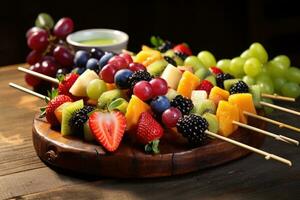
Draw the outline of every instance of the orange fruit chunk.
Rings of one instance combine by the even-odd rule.
[[[230,94],[229,92],[223,89],[216,86],[214,86],[211,90],[209,95],[209,99],[213,101],[216,105],[217,107],[219,102],[219,101],[223,100],[227,101]]]
[[[191,98],[192,91],[195,90],[200,83],[200,79],[195,75],[189,71],[185,71],[182,76],[180,80],[177,88],[177,92],[183,96],[188,97],[186,98]]]
[[[226,101],[222,100],[219,103],[216,113],[217,118],[219,123],[219,134],[224,136],[227,137],[233,133],[233,132],[239,127],[231,122],[235,121],[239,121],[239,110],[237,106],[233,105]]]

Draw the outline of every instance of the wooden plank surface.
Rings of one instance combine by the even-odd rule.
[[[31,138],[31,125],[34,114],[43,103],[42,101],[8,87],[8,82],[13,82],[26,86],[23,80],[24,74],[16,71],[16,66],[0,68],[0,199],[117,199],[226,199],[300,199],[300,164],[299,147],[294,147],[268,139],[262,148],[293,160],[294,166],[290,168],[272,161],[266,161],[261,157],[253,155],[232,163],[211,169],[182,176],[141,180],[131,179],[112,179],[97,177],[81,177],[77,175],[65,175],[56,172],[49,168],[36,157]],[[276,111],[272,114],[272,118],[300,126],[298,117]],[[300,134],[273,126],[269,126],[269,130],[295,138],[300,140]],[[284,106],[300,110],[299,99],[297,103],[280,103]]]

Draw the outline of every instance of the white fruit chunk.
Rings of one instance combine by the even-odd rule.
[[[77,96],[78,96],[82,97],[87,96],[86,89],[89,82],[95,79],[99,79],[99,76],[93,70],[87,69],[84,73],[79,76],[79,77],[72,86],[69,91],[72,95]]]
[[[203,100],[206,99],[207,99],[207,92],[204,90],[193,90],[191,95],[191,99],[194,105],[198,103],[198,102]]]
[[[174,66],[170,64],[169,63],[163,72],[161,76],[167,83],[169,87],[176,90],[179,82],[181,78],[182,74],[180,70]]]

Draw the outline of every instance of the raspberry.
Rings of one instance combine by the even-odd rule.
[[[202,80],[204,81],[201,81],[200,85],[195,89],[200,90],[205,90],[207,94],[208,95],[209,95],[211,90],[214,86],[211,82],[207,80]]]
[[[216,75],[221,74],[224,72],[220,69],[214,66],[212,67],[209,68],[209,69],[211,72],[212,73]]]

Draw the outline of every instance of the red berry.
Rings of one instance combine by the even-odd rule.
[[[46,118],[49,123],[53,126],[59,125],[59,122],[56,117],[54,111],[61,105],[66,102],[72,102],[72,100],[69,96],[63,95],[59,95],[57,96],[49,102],[46,108]]]
[[[58,92],[61,96],[61,94],[66,95],[72,98],[72,99],[76,99],[69,91],[72,86],[78,78],[79,76],[79,75],[75,73],[71,73],[67,75],[62,82],[59,83],[58,90]]]
[[[153,97],[157,96],[161,96],[166,94],[168,90],[168,87],[167,83],[164,79],[160,78],[154,78],[156,79],[152,79],[149,83],[150,83],[152,87]]]
[[[144,101],[146,101],[152,98],[153,96],[153,92],[152,87],[150,83],[146,81],[138,81],[140,82],[136,83],[133,89],[133,91],[134,95],[135,95],[139,98]]]
[[[216,75],[221,74],[224,72],[220,69],[214,66],[212,67],[209,68],[209,69],[211,72],[212,73]]]
[[[116,150],[119,146],[125,132],[126,124],[126,119],[123,113],[115,111],[111,112],[95,112],[90,115],[89,120],[89,126],[91,130],[91,131],[95,138],[107,151],[112,152]]]
[[[170,128],[175,127],[178,121],[182,116],[182,114],[180,110],[174,107],[172,107],[168,109],[163,112],[162,117],[162,121],[166,126]]]
[[[211,90],[214,86],[210,81],[206,80],[202,80],[200,84],[196,89],[197,90],[205,90],[207,94],[208,95],[209,95]]]
[[[112,64],[115,65],[116,69],[118,70],[123,69],[128,67],[127,61],[122,57],[118,56],[113,56],[108,62],[108,64]]]
[[[142,71],[146,70],[146,67],[143,65],[142,64],[133,62],[134,63],[130,63],[128,67],[128,69],[130,69],[132,71],[138,71],[142,70]]]
[[[127,65],[128,65],[133,62],[133,60],[131,56],[132,55],[130,55],[126,53],[123,53],[119,55],[120,57],[124,58],[127,63]]]
[[[163,129],[159,123],[153,118],[149,112],[143,112],[140,117],[138,121],[138,126],[136,136],[138,141],[143,144],[147,144],[153,141],[161,138],[164,132]]]
[[[192,55],[192,51],[191,50],[187,45],[188,44],[183,43],[181,44],[176,45],[173,49],[175,52],[179,52],[184,54],[188,56],[191,56]]]
[[[38,31],[33,33],[28,37],[27,42],[28,47],[32,49],[40,52],[44,51],[47,47],[49,43],[48,38],[48,33],[43,31]]]
[[[99,74],[102,80],[103,80],[107,83],[114,83],[114,77],[117,71],[117,69],[115,65],[111,64],[108,64],[106,65],[101,69],[100,74]]]
[[[54,35],[60,38],[64,38],[73,31],[74,25],[74,24],[72,20],[72,19],[65,17],[66,18],[61,18],[55,25],[53,31]]]

